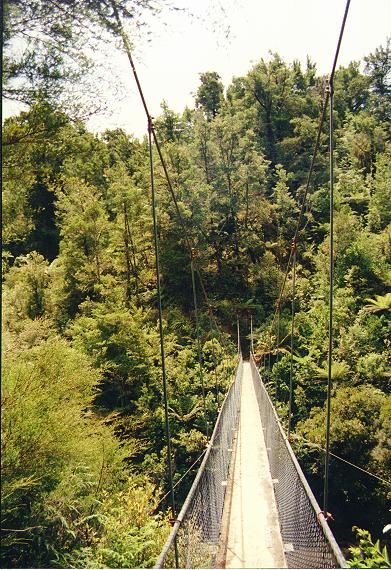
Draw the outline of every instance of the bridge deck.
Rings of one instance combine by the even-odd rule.
[[[243,370],[240,419],[233,459],[234,464],[231,470],[232,480],[228,482],[228,499],[230,503],[224,541],[226,545],[225,560],[225,568],[285,568],[286,564],[274,496],[273,485],[270,473],[261,420],[254,387],[250,364],[245,361]]]

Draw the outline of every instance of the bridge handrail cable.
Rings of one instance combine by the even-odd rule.
[[[223,511],[225,488],[224,484],[228,476],[230,457],[234,432],[236,427],[240,402],[240,392],[243,362],[240,356],[235,378],[228,391],[221,408],[206,452],[190,490],[157,561],[154,568],[173,567],[170,559],[173,555],[175,542],[177,546],[179,555],[179,567],[199,567],[200,556],[204,557],[202,561],[205,567],[211,567],[218,552],[220,525]],[[187,539],[180,533],[187,522],[188,534]],[[196,545],[192,552],[189,535]],[[199,560],[194,560],[193,553]]]
[[[263,382],[252,354],[249,360],[254,374],[256,393],[264,427],[264,434],[279,515],[281,533],[285,547],[288,567],[295,568],[347,568],[347,563],[339,547],[297,460],[281,424],[274,406]]]

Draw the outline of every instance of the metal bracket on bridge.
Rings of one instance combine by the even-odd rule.
[[[330,521],[334,521],[334,519],[332,513],[328,512],[327,513],[325,517],[324,511],[320,511],[317,515],[318,521],[320,521],[320,517],[323,516],[326,522],[330,520]]]

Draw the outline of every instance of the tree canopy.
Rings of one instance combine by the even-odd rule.
[[[168,488],[155,269],[152,233],[148,144],[119,129],[90,134],[76,111],[62,102],[63,85],[79,78],[90,66],[84,43],[115,31],[113,3],[105,0],[30,2],[11,0],[5,5],[5,95],[28,103],[24,111],[5,120],[3,132],[3,284],[2,481],[3,567],[151,567],[169,531],[170,509],[165,494]],[[225,88],[216,72],[201,73],[194,106],[176,114],[165,101],[155,122],[186,230],[195,246],[197,263],[213,307],[207,305],[197,279],[203,376],[200,380],[191,273],[186,241],[158,157],[154,155],[170,415],[175,483],[203,453],[207,438],[207,421],[212,426],[234,373],[236,314],[241,320],[243,343],[248,343],[250,312],[253,318],[255,354],[284,426],[288,420],[291,273],[281,298],[278,348],[276,329],[270,330],[306,182],[325,84],[310,59],[304,70],[298,61],[286,62],[277,54],[271,54]],[[378,536],[387,521],[391,451],[389,374],[390,282],[390,213],[389,43],[366,57],[363,69],[357,61],[338,69],[335,76],[336,169],[335,208],[335,327],[332,405],[332,449],[345,463],[332,460],[330,506],[336,518],[335,531],[340,541],[353,541],[352,526],[357,524]],[[326,388],[329,228],[327,127],[324,126],[297,250],[296,334],[293,340],[294,388],[292,442],[316,494],[321,492]],[[122,17],[137,20],[156,3],[115,0]],[[193,470],[177,489],[179,504],[187,494]],[[20,40],[22,44],[18,59],[13,48]],[[379,478],[358,471],[346,462],[362,468]]]

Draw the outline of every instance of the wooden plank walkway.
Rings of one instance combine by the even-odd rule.
[[[226,524],[222,534],[222,543],[226,546],[223,565],[227,568],[286,568],[286,564],[280,531],[272,481],[270,473],[261,420],[254,387],[250,364],[245,362],[243,368],[240,418],[231,471],[231,481],[228,482],[227,497],[228,510],[225,514]]]

